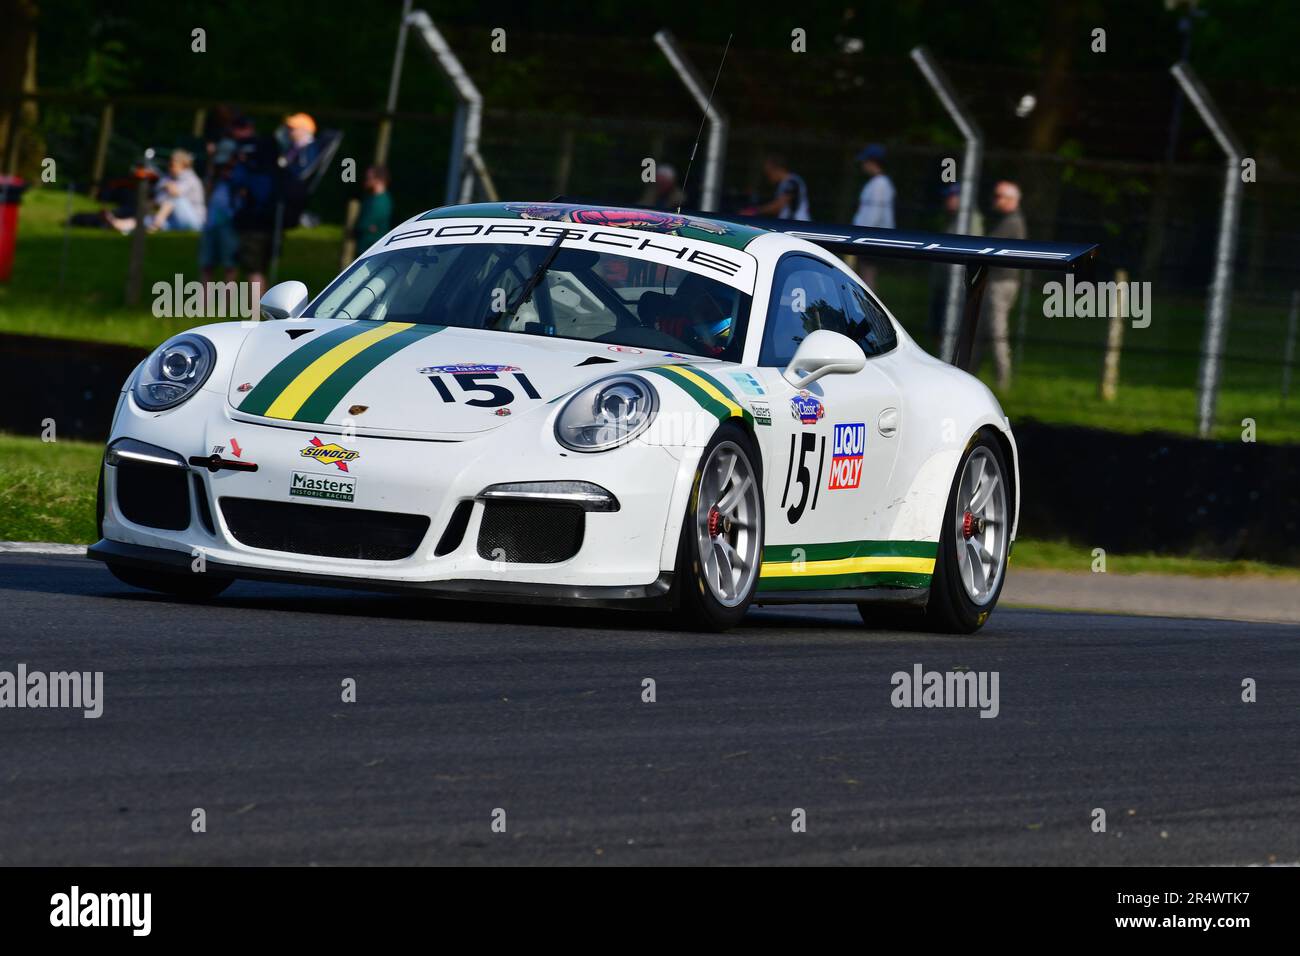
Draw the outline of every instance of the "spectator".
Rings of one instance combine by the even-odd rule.
[[[162,230],[181,231],[194,231],[203,228],[205,216],[205,205],[203,184],[193,169],[193,155],[182,149],[176,149],[171,154],[168,174],[160,179],[153,196],[157,207],[154,215],[145,217],[145,228],[152,233]],[[133,231],[138,223],[135,217],[119,218],[106,211],[105,217],[113,227],[125,234]]]
[[[233,107],[226,104],[218,104],[209,111],[205,120],[203,138],[207,162],[204,174],[205,190],[210,194],[216,179],[216,165],[214,161],[215,153],[224,146],[232,150],[235,142],[231,132],[231,128],[238,114]]]
[[[1011,359],[1009,343],[1009,313],[1018,293],[1020,282],[1019,273],[1012,269],[990,269],[981,313],[979,334],[975,343],[971,369],[978,371],[980,362],[980,347],[983,341],[991,340],[998,390],[1006,391],[1011,385]],[[1007,179],[996,183],[994,193],[994,209],[996,215],[988,235],[997,238],[1019,240],[1027,238],[1025,222],[1020,208],[1021,192],[1017,184]]]
[[[317,128],[314,120],[309,114],[299,112],[288,116],[283,120],[283,127],[286,132],[288,142],[284,150],[280,164],[301,178],[306,174],[319,154],[321,148],[315,139]]]
[[[946,316],[949,277],[953,266],[947,265],[935,265],[930,268],[929,287],[930,298],[929,329],[937,350],[942,346],[943,327]],[[961,188],[958,184],[949,184],[942,192],[943,213],[941,231],[950,234],[958,234],[958,222]],[[964,234],[976,236],[983,234],[983,220],[977,209],[972,208],[970,224]]]
[[[868,178],[861,191],[858,206],[852,221],[855,226],[895,229],[894,207],[895,189],[884,169],[885,147],[873,142],[860,151],[856,157],[862,171]],[[856,263],[858,273],[868,286],[875,286],[876,267],[869,258],[859,257]]]
[[[677,175],[675,167],[667,163],[657,165],[655,180],[647,185],[639,200],[638,205],[647,208],[676,211],[685,204],[685,197],[677,182]]]
[[[782,219],[811,220],[811,216],[807,188],[802,177],[791,171],[784,157],[777,155],[770,155],[764,159],[763,170],[765,177],[777,188],[774,198],[768,202],[745,211],[748,215],[773,216]]]
[[[214,182],[208,204],[207,218],[200,236],[199,260],[202,278],[205,284],[212,281],[214,268],[221,267],[225,281],[234,281],[237,275],[236,262],[238,239],[234,224],[236,199],[232,179],[236,147],[233,140],[225,140],[217,145],[211,155],[211,171]]]
[[[858,207],[852,221],[855,226],[895,229],[894,205],[895,189],[884,168],[885,149],[882,145],[872,143],[859,152],[856,159],[868,179],[861,190]]]
[[[192,154],[185,150],[178,149],[173,151],[169,163],[169,175],[160,182],[159,196],[161,201],[152,222],[147,224],[153,231],[164,230],[196,231],[203,227],[205,219],[205,196],[202,182],[193,169],[194,162]]]
[[[278,155],[274,138],[257,136],[254,124],[249,118],[241,116],[235,120],[231,130],[236,144],[236,161],[230,180],[235,199],[234,227],[238,238],[237,263],[254,287],[254,295],[260,297],[270,261],[277,201]]]
[[[277,201],[281,204],[281,228],[292,228],[300,223],[310,195],[309,182],[317,170],[316,166],[321,154],[321,145],[316,139],[317,128],[314,119],[306,113],[295,113],[286,117],[277,133],[277,140],[282,149],[279,164],[281,171],[278,181]]]
[[[380,165],[367,168],[362,185],[367,195],[363,199],[355,229],[356,251],[360,254],[391,229],[392,203],[388,190],[390,178],[387,168]]]

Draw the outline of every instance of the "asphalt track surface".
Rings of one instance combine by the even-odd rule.
[[[0,709],[0,864],[586,864],[684,863],[1023,864],[1243,864],[1300,861],[1300,627],[1002,609],[976,639],[866,630],[849,607],[778,608],[753,610],[745,627],[724,635],[699,635],[620,613],[424,602],[382,595],[240,583],[208,605],[190,605],[120,586],[99,563],[75,557],[0,555],[0,670],[103,670],[105,711],[97,721],[68,710]],[[962,667],[999,672],[1000,715],[982,720],[975,710],[893,708],[890,675],[918,664],[941,671]],[[1258,703],[1240,701],[1245,677],[1258,681]],[[207,833],[190,832],[195,807],[207,812]],[[1089,829],[1096,807],[1107,809],[1107,832]],[[357,702],[341,702],[343,679],[357,681]],[[806,810],[807,833],[791,830],[792,809]],[[656,703],[641,702],[645,677],[656,680]],[[506,810],[506,833],[490,829],[495,808]]]

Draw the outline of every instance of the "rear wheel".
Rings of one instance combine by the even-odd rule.
[[[676,576],[680,590],[680,614],[685,624],[699,630],[721,631],[735,626],[741,622],[756,591],[761,563],[763,535],[763,503],[757,455],[744,429],[726,424],[719,429],[702,456],[683,523]]]
[[[922,613],[859,604],[860,612],[867,623],[949,633],[973,633],[982,627],[995,607],[1003,586],[1010,542],[1012,493],[1007,462],[998,441],[983,429],[970,442],[960,464],[947,503],[928,602]]]
[[[203,600],[215,597],[231,586],[232,579],[206,573],[189,573],[156,571],[110,562],[107,567],[118,580],[133,587],[164,593],[189,600]]]

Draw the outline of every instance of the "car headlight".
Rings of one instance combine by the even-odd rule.
[[[596,452],[608,450],[632,440],[650,425],[658,409],[658,394],[650,384],[638,376],[624,374],[602,379],[583,388],[569,399],[556,419],[555,428],[556,440],[565,447],[578,452]]]
[[[145,410],[158,411],[174,407],[185,401],[206,382],[212,371],[216,360],[215,349],[205,337],[191,333],[185,333],[171,338],[153,352],[141,367],[132,390],[136,403]]]

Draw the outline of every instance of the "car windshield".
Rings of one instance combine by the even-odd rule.
[[[480,243],[428,245],[374,254],[356,261],[308,308],[304,318],[363,319],[428,324],[557,337],[739,361],[750,310],[750,296],[720,281],[690,271],[623,255],[561,247],[527,302],[519,302],[522,289],[552,250],[548,245]]]

